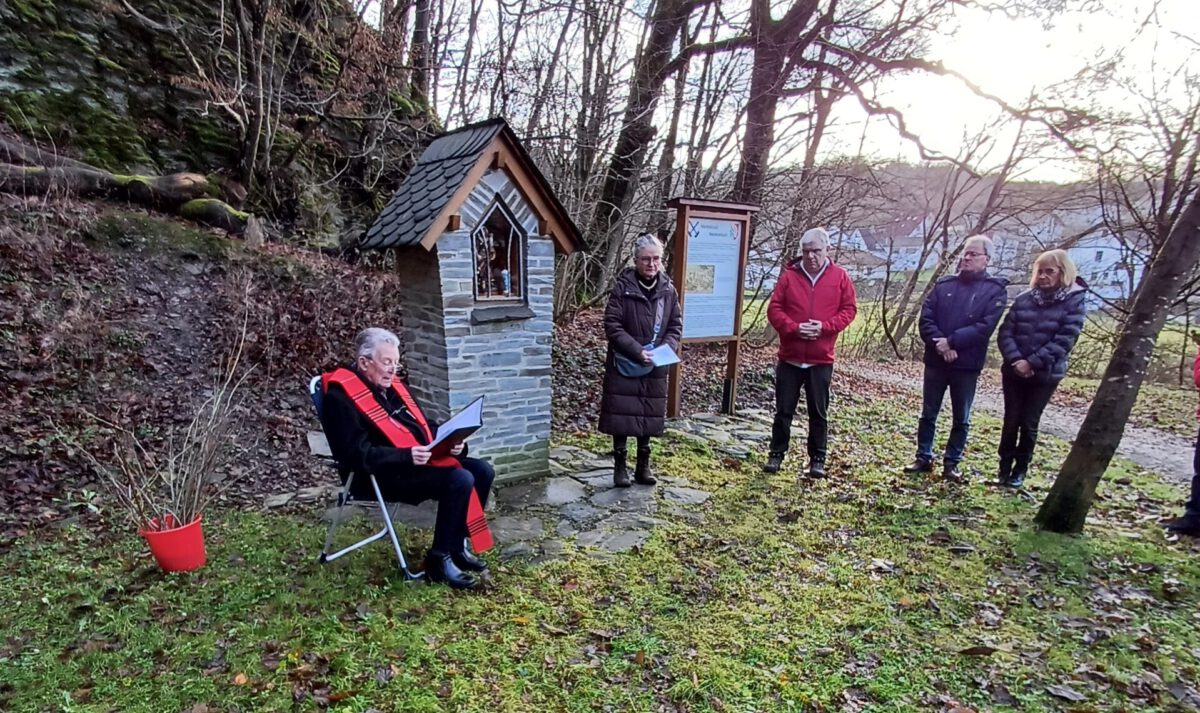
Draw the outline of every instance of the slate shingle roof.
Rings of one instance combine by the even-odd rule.
[[[368,231],[361,247],[378,249],[419,244],[437,217],[479,159],[481,154],[503,127],[503,121],[492,120],[444,134],[433,141],[425,150],[399,189]]]
[[[525,149],[503,119],[496,118],[461,128],[438,137],[427,147],[399,189],[368,231],[361,244],[363,249],[381,249],[419,244],[492,141],[503,131],[552,206],[556,209],[569,234],[566,238],[574,249],[582,249],[582,236]]]

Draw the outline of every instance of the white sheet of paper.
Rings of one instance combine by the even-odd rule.
[[[480,396],[458,413],[439,426],[436,436],[430,446],[431,448],[438,445],[445,439],[461,429],[468,428],[478,429],[482,424],[482,412],[484,397]]]
[[[681,361],[677,354],[669,345],[665,343],[650,351],[652,363],[657,367],[665,366],[677,363]]]

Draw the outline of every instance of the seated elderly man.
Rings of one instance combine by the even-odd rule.
[[[405,386],[394,376],[399,358],[399,339],[385,329],[369,328],[360,333],[355,340],[355,364],[323,375],[324,402],[322,421],[334,457],[358,474],[374,473],[385,501],[417,504],[431,498],[439,502],[433,542],[426,558],[426,575],[430,582],[442,582],[459,589],[472,589],[477,582],[468,572],[483,572],[488,565],[465,549],[465,538],[469,535],[476,551],[482,551],[492,544],[483,513],[494,477],[494,469],[486,461],[467,457],[466,443],[456,444],[447,455],[435,455],[429,445],[438,425],[427,420]],[[368,477],[354,479],[351,493],[356,497],[375,498]]]

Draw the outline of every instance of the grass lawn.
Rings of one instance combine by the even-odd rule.
[[[8,605],[0,609],[0,709],[7,711],[274,711],[331,708],[341,711],[963,710],[1183,710],[1200,677],[1200,545],[1167,542],[1155,520],[1180,502],[1182,490],[1120,465],[1108,474],[1085,537],[1072,538],[1036,533],[1029,526],[1037,502],[975,483],[964,491],[900,474],[915,424],[911,402],[843,402],[835,405],[830,481],[797,485],[793,465],[773,477],[684,440],[665,445],[660,467],[714,493],[700,521],[677,517],[657,529],[641,551],[601,560],[569,550],[563,559],[534,567],[524,563],[499,564],[491,593],[460,595],[443,588],[403,584],[391,573],[387,548],[380,544],[325,567],[314,562],[324,532],[316,516],[228,512],[211,514],[209,565],[191,575],[161,576],[133,536],[67,527],[17,543],[0,575]],[[978,416],[969,464],[990,471],[999,422]],[[1065,445],[1047,438],[1034,465],[1043,469],[1063,456]],[[602,452],[603,440],[589,437],[569,441]]]

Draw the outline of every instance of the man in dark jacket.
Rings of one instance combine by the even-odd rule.
[[[355,341],[355,365],[327,375],[322,410],[322,424],[335,459],[357,475],[351,487],[355,497],[375,498],[366,474],[374,474],[385,501],[417,504],[431,498],[439,503],[432,546],[426,558],[426,574],[431,582],[444,582],[455,588],[471,589],[477,582],[464,571],[481,572],[487,568],[486,562],[465,550],[468,514],[473,494],[482,508],[487,502],[495,471],[486,461],[467,457],[466,443],[455,444],[447,456],[435,456],[429,444],[439,424],[426,421],[418,406],[400,382],[393,383],[399,359],[398,338],[387,330],[372,328],[360,332]],[[403,438],[411,443],[411,447],[397,447],[348,392],[345,383],[366,385],[372,399],[362,398],[367,408],[381,408],[380,418],[390,417],[389,426],[398,425]]]
[[[957,275],[940,279],[923,303],[919,331],[925,345],[924,356],[923,404],[918,429],[916,458],[904,471],[910,473],[926,473],[932,470],[936,421],[946,390],[950,391],[952,410],[952,425],[943,459],[943,476],[946,481],[961,482],[964,478],[958,466],[963,457],[970,424],[970,416],[978,378],[985,362],[989,342],[1007,303],[1007,280],[989,275],[987,269],[993,247],[990,238],[978,234],[964,240]]]
[[[825,477],[828,425],[827,414],[833,370],[835,344],[838,336],[853,320],[857,312],[855,288],[847,272],[827,257],[828,235],[822,228],[806,231],[801,241],[802,256],[788,264],[773,290],[768,307],[768,319],[780,336],[775,386],[776,409],[768,458],[763,470],[771,474],[779,470],[789,445],[791,424],[797,407],[801,388],[805,393],[809,426],[807,444],[809,461],[808,474],[815,478]]]

